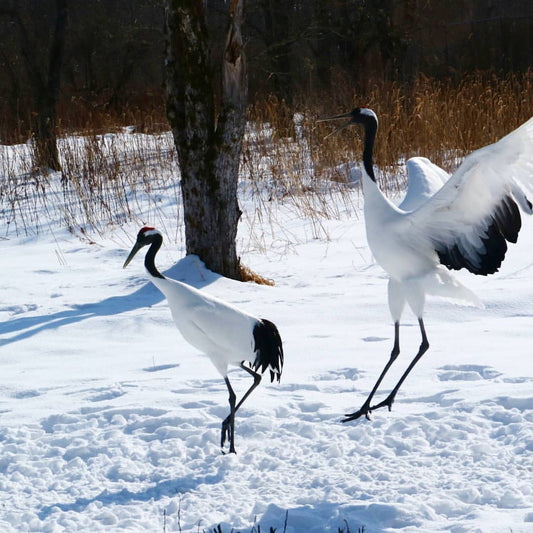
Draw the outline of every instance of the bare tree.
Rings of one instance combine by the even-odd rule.
[[[33,106],[31,126],[33,139],[35,143],[35,164],[40,167],[46,167],[55,170],[61,170],[56,143],[56,106],[59,95],[62,63],[68,15],[68,7],[67,0],[56,0],[56,15],[47,57],[42,56],[43,44],[33,39],[33,31],[28,27],[30,23],[23,20],[20,5],[14,2],[4,5],[0,10],[0,15],[9,17],[17,31],[20,50],[31,88],[31,93]],[[30,22],[36,24],[36,20]]]
[[[167,0],[166,10],[167,42],[167,114],[172,130],[180,167],[187,253],[199,255],[209,269],[231,278],[241,279],[240,263],[236,250],[236,238],[238,222],[241,214],[237,199],[238,171],[246,117],[247,79],[241,27],[243,22],[244,0],[230,0],[229,5],[229,26],[221,65],[222,75],[217,76],[216,67],[212,67],[210,43],[206,20],[204,0]],[[220,80],[222,88],[218,92]]]

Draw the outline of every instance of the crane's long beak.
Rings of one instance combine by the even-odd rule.
[[[322,122],[329,121],[346,118],[350,118],[352,117],[351,113],[343,113],[345,114],[341,114],[333,116],[320,119],[317,120],[317,122]],[[342,125],[324,137],[324,139],[326,139],[351,125],[351,119],[350,121]]]
[[[142,247],[143,246],[138,243],[136,243],[132,249],[130,253],[124,263],[123,268],[126,268],[136,254]]]
[[[344,118],[349,118],[352,116],[350,111],[347,113],[341,114],[323,118],[322,119],[318,119],[317,122],[321,122],[334,120]]]

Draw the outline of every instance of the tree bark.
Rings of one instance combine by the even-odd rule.
[[[241,279],[240,263],[236,249],[237,226],[241,214],[237,199],[238,171],[246,118],[247,80],[241,28],[243,17],[243,0],[230,0],[230,24],[223,56],[221,93],[219,97],[220,105],[216,110],[217,91],[215,73],[210,63],[210,49],[203,0],[167,0],[166,16],[167,34],[167,114],[172,130],[180,167],[187,254],[196,254],[203,260],[208,268],[230,278]]]
[[[21,52],[30,80],[32,97],[35,108],[35,116],[31,126],[35,151],[35,166],[61,171],[57,147],[56,116],[56,106],[59,95],[62,63],[68,17],[68,7],[67,0],[56,0],[56,14],[55,23],[47,68],[43,74],[35,52],[35,43],[32,43],[27,29],[14,2],[2,12],[11,16],[18,30]]]

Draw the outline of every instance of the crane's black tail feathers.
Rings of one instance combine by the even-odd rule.
[[[284,359],[282,341],[277,328],[275,324],[265,319],[260,319],[254,327],[253,333],[255,344],[254,349],[256,356],[255,360],[252,365],[254,370],[263,373],[268,369],[270,371],[271,383],[276,378],[279,383],[282,372]]]

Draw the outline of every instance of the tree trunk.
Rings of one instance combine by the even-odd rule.
[[[39,108],[39,113],[37,129],[38,139],[37,137],[38,157],[42,165],[46,164],[50,168],[57,171],[61,170],[58,153],[57,142],[56,120],[57,116],[56,107],[60,89],[61,71],[68,18],[68,9],[67,0],[56,0],[56,21],[50,53],[50,57],[45,94],[42,99],[42,104]]]
[[[34,160],[35,166],[43,169],[50,169],[54,171],[61,171],[57,146],[56,115],[55,101],[51,103],[45,95],[41,100],[48,100],[44,103],[40,103],[38,109],[38,114],[32,127],[34,154]]]
[[[28,72],[35,109],[35,117],[32,123],[32,132],[35,150],[35,165],[44,168],[50,168],[56,171],[61,171],[57,147],[56,114],[56,106],[59,95],[62,63],[68,17],[68,9],[67,0],[56,0],[56,14],[55,25],[49,55],[48,67],[43,75],[35,53],[35,44],[31,42],[27,29],[21,18],[18,9],[13,7],[8,11],[13,17],[14,22],[18,28],[22,55]]]
[[[238,171],[245,125],[247,93],[245,60],[241,31],[243,15],[243,0],[230,0],[230,24],[224,52],[222,70],[222,89],[218,114],[215,105],[217,92],[214,72],[210,64],[209,43],[203,0],[167,0],[166,19],[168,39],[167,44],[167,114],[172,131],[180,165],[187,254],[196,254],[203,260],[208,268],[230,278],[241,279],[240,263],[236,250],[236,238],[238,222],[241,215],[237,199]]]

